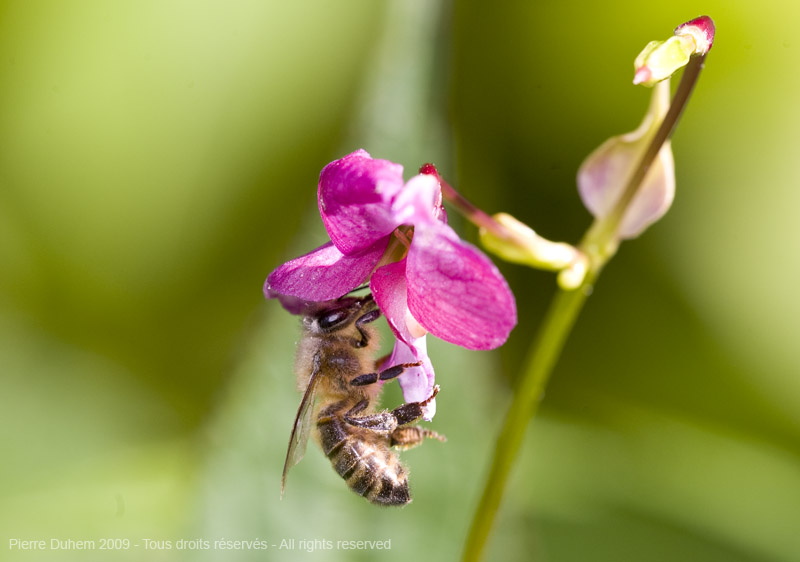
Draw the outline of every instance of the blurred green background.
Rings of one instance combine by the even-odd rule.
[[[549,238],[576,242],[591,220],[577,197],[574,177],[581,160],[607,137],[636,128],[650,92],[631,85],[633,58],[648,41],[667,38],[675,25],[705,12],[716,20],[718,37],[674,141],[678,192],[671,213],[637,240],[625,244],[600,279],[559,364],[510,483],[486,559],[561,561],[791,561],[800,559],[800,234],[797,154],[800,119],[800,8],[794,2],[487,2],[196,0],[122,2],[33,0],[0,3],[0,530],[0,558],[11,560],[453,560],[460,552],[515,376],[555,285],[551,274],[502,265],[519,302],[520,323],[502,352],[467,352],[437,341],[429,343],[442,390],[433,427],[449,438],[406,453],[415,501],[403,510],[377,509],[349,492],[314,445],[290,476],[286,498],[279,502],[280,473],[298,396],[291,371],[298,321],[261,296],[262,281],[276,265],[326,240],[316,210],[316,180],[323,165],[359,147],[405,165],[408,178],[423,161],[434,161],[451,183],[489,212],[510,211]],[[19,552],[8,548],[11,540],[123,538],[141,545],[116,553],[71,551]],[[173,544],[179,539],[297,539],[297,550],[180,552]],[[301,551],[302,540],[392,540],[389,551]],[[143,551],[143,539],[172,541],[173,549]],[[450,214],[465,237],[475,240],[475,230]],[[385,397],[390,407],[402,398],[393,387]]]

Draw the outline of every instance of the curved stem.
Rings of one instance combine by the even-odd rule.
[[[584,237],[579,249],[590,258],[590,265],[583,283],[575,290],[559,289],[546,315],[532,347],[497,441],[491,468],[465,544],[463,560],[469,562],[480,560],[503,495],[511,468],[518,455],[530,419],[537,411],[551,373],[575,322],[604,265],[615,253],[618,242],[617,229],[623,213],[634,196],[664,142],[670,137],[687,102],[703,66],[704,55],[692,59],[685,69],[680,83],[662,123],[627,184],[623,193],[610,216],[593,224]]]
[[[629,179],[623,192],[606,221],[606,227],[615,232],[624,214],[637,192],[639,187],[646,176],[663,145],[672,135],[684,110],[702,69],[706,54],[691,58],[684,70],[680,82],[672,99],[668,110],[659,128],[634,172]]]

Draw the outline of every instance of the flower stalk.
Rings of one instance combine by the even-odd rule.
[[[432,175],[436,177],[441,187],[442,197],[455,207],[461,215],[480,228],[487,229],[496,236],[505,240],[512,241],[512,236],[488,214],[473,204],[463,196],[441,177],[433,164],[428,163],[423,165],[419,170],[421,174]]]
[[[464,562],[476,562],[480,560],[505,490],[508,476],[517,457],[530,420],[537,412],[551,373],[575,322],[589,294],[599,269],[592,269],[576,290],[559,289],[543,321],[526,362],[526,367],[521,377],[497,440],[492,464],[480,502],[475,514],[465,546],[463,556]]]
[[[538,235],[529,227],[506,213],[501,213],[491,216],[473,204],[439,176],[433,164],[425,164],[420,169],[420,174],[436,175],[441,187],[442,197],[455,207],[464,217],[478,227],[482,245],[488,250],[507,261],[523,264],[536,268],[559,272],[570,268],[573,272],[580,269],[580,265],[584,258],[574,246],[561,242],[553,242]],[[575,288],[580,282],[582,275],[574,281],[567,281],[570,288]]]
[[[587,260],[585,274],[575,288],[567,288],[561,283],[540,328],[527,359],[498,438],[489,474],[466,541],[463,556],[463,561],[477,561],[481,559],[513,465],[518,455],[530,420],[537,412],[550,376],[575,322],[602,269],[615,253],[619,243],[619,228],[624,214],[637,192],[664,143],[670,138],[690,97],[703,66],[705,53],[691,58],[686,67],[669,109],[626,184],[623,192],[609,214],[595,221],[586,233],[577,249]]]

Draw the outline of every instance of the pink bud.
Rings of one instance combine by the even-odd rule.
[[[675,35],[688,34],[694,36],[697,46],[694,54],[706,54],[712,48],[715,32],[715,26],[713,20],[707,16],[701,16],[680,25],[675,30]]]
[[[635,74],[633,83],[650,86],[669,77],[689,62],[692,57],[705,55],[710,49],[713,43],[715,29],[713,21],[707,16],[702,16],[677,26],[672,37],[664,41],[650,41],[636,58],[634,62]]]

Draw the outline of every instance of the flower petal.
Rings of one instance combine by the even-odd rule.
[[[630,175],[646,147],[638,142],[626,142],[623,137],[614,137],[608,140],[589,156],[579,169],[578,178],[579,192],[584,203],[594,217],[603,218],[609,214],[620,197]],[[634,197],[625,212],[619,228],[619,237],[627,239],[637,237],[650,225],[660,219],[670,207],[674,197],[675,189],[674,163],[670,143],[666,142],[663,146]]]
[[[265,283],[264,290],[266,298],[277,298],[281,304],[290,314],[299,315],[305,315],[313,307],[314,303],[297,297],[281,294],[271,290]]]
[[[334,245],[345,255],[351,255],[364,250],[388,234],[400,224],[394,220],[391,210],[391,203],[395,196],[403,187],[403,166],[386,160],[374,159],[364,150],[358,150],[341,159],[331,162],[322,170],[318,187],[318,204],[324,225]]]
[[[391,357],[386,364],[393,365],[422,361],[423,365],[419,367],[407,368],[398,379],[402,389],[404,398],[407,403],[424,401],[430,397],[433,391],[435,376],[434,370],[426,349],[426,336],[414,340],[412,347],[399,340],[396,341]],[[423,419],[430,422],[435,415],[436,409],[435,398],[423,408]]]
[[[503,344],[517,321],[515,300],[505,280],[491,261],[475,247],[461,240],[448,225],[437,223],[423,228],[416,228],[407,259],[408,305],[412,314],[420,324],[434,335],[446,341],[471,349],[493,349]]]
[[[370,290],[378,307],[386,318],[389,325],[396,337],[410,346],[416,338],[411,334],[406,321],[406,316],[408,312],[407,297],[406,268],[406,260],[397,261],[378,268],[373,274],[370,281]]]
[[[412,177],[397,195],[392,204],[392,210],[395,220],[399,224],[409,224],[413,225],[430,224],[436,221],[441,207],[441,190],[438,178],[427,174],[422,174]]]
[[[383,367],[404,363],[423,362],[423,366],[406,369],[399,379],[406,402],[418,402],[426,400],[432,393],[435,377],[432,364],[427,354],[425,335],[412,335],[408,322],[417,323],[410,315],[407,304],[406,259],[379,268],[374,272],[370,282],[370,289],[377,305],[386,318],[397,339],[391,356]],[[424,408],[424,419],[430,421],[435,413],[435,399]]]
[[[420,167],[419,173],[423,175],[429,175],[435,178],[439,186],[438,193],[438,197],[435,203],[435,207],[434,216],[443,223],[447,223],[447,213],[442,203],[441,178],[435,166],[431,163],[427,163]]]
[[[627,134],[611,137],[590,154],[580,166],[577,178],[579,193],[584,204],[594,217],[602,219],[609,215],[622,195],[626,185],[656,132],[669,106],[669,81],[663,81],[655,85],[647,114],[638,128]],[[674,199],[675,185],[674,165],[670,144],[666,141],[625,212],[618,230],[620,238],[632,238],[637,236],[666,213]]]
[[[619,230],[621,238],[628,239],[637,237],[649,226],[660,219],[669,209],[673,201],[675,193],[675,176],[673,154],[668,140],[660,150],[641,186],[624,215]]]
[[[338,298],[351,291],[366,281],[375,266],[381,258],[388,243],[388,237],[378,241],[365,251],[351,256],[345,256],[330,242],[303,256],[294,259],[280,266],[268,276],[264,286],[264,293],[267,298],[280,298],[285,308],[296,315],[303,305],[297,301],[326,301]],[[297,297],[293,301],[284,297]]]

